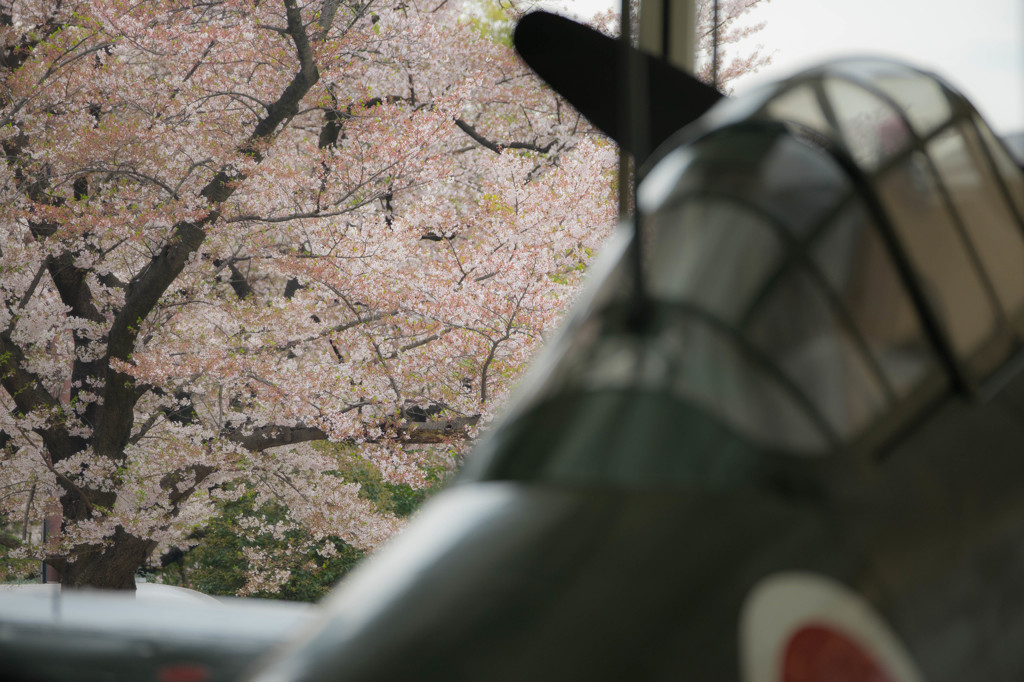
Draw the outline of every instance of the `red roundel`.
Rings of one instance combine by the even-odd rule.
[[[741,679],[745,682],[924,682],[912,657],[881,614],[859,592],[828,576],[804,571],[785,571],[766,576],[752,587],[741,611],[738,631]]]
[[[158,676],[159,682],[206,682],[212,679],[209,669],[205,666],[198,664],[181,663],[168,665],[160,669]]]
[[[897,682],[889,676],[875,658],[859,644],[835,628],[822,624],[810,624],[802,627],[792,634],[784,653],[782,682],[820,682],[825,679],[831,682]]]

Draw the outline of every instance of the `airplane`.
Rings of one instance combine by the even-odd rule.
[[[63,590],[58,583],[0,585],[0,682],[202,682],[237,679],[260,657],[315,617],[315,604],[234,597],[213,597],[190,589],[141,581],[131,593],[94,590]]]
[[[243,676],[251,682],[354,680],[734,680],[738,682],[903,682],[1024,679],[1024,353],[1024,171],[963,95],[938,76],[878,58],[832,61],[740,97],[728,98],[664,63],[561,17],[541,12],[524,16],[515,33],[516,48],[539,74],[637,159],[636,225],[625,221],[608,241],[567,324],[536,361],[503,419],[476,445],[455,485],[431,500],[402,533],[351,574],[289,638]],[[0,607],[0,661],[17,660],[10,633]]]
[[[504,420],[470,454],[458,484],[432,501],[398,538],[345,581],[324,603],[318,623],[265,664],[251,680],[737,680],[742,682],[1024,680],[1024,338],[1024,174],[968,101],[940,78],[898,63],[873,59],[830,62],[737,99],[724,98],[684,73],[566,19],[538,12],[522,19],[514,43],[530,65],[599,127],[639,156],[638,229],[621,229],[607,245],[564,332],[543,351]],[[638,126],[618,106],[613,73],[632,59],[648,83]]]

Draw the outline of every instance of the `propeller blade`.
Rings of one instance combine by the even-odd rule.
[[[516,50],[531,68],[598,128],[630,153],[637,155],[636,143],[631,138],[625,120],[622,70],[626,63],[626,48],[638,53],[648,76],[647,101],[636,108],[642,115],[646,113],[647,134],[650,152],[676,131],[700,116],[723,96],[720,92],[658,58],[637,50],[580,23],[548,12],[538,11],[526,15],[517,24],[513,38]]]

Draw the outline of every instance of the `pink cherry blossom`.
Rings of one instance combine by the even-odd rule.
[[[616,208],[609,188],[616,149],[533,77],[507,46],[480,32],[456,2],[355,5],[287,0],[199,5],[172,0],[15,0],[0,12],[4,67],[0,99],[0,194],[5,208],[0,236],[0,345],[4,454],[0,464],[0,518],[40,517],[54,502],[63,510],[63,528],[47,547],[27,544],[20,555],[43,556],[60,570],[64,584],[127,587],[134,569],[169,546],[188,547],[192,531],[243,487],[288,509],[285,521],[243,520],[254,535],[301,527],[319,551],[330,552],[329,536],[369,550],[395,530],[399,521],[378,512],[338,470],[337,453],[308,443],[326,439],[349,444],[389,480],[421,485],[424,466],[459,456],[468,432],[493,413],[579,288],[584,267],[606,234]],[[288,573],[253,555],[248,592],[274,588]]]

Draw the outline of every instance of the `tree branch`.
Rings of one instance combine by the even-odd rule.
[[[247,434],[236,431],[228,431],[222,432],[221,436],[244,447],[249,450],[256,452],[279,446],[292,445],[317,440],[328,440],[328,434],[316,427],[299,426],[295,427],[273,426],[260,427]]]
[[[319,80],[319,73],[296,0],[284,0],[287,20],[287,30],[294,44],[300,67],[280,98],[269,107],[265,118],[259,122],[252,136],[253,142],[271,137],[279,124],[297,113],[299,103],[308,90]]]
[[[221,217],[219,205],[233,194],[244,175],[222,168],[200,193],[214,207],[206,217],[196,222],[182,221],[175,226],[173,237],[129,283],[126,290],[124,307],[115,317],[110,329],[106,364],[111,359],[129,360],[143,321],[147,318],[163,294],[180,274],[191,255],[199,249],[206,237],[205,228]],[[289,34],[295,46],[300,68],[279,98],[267,108],[267,115],[259,121],[249,138],[238,150],[258,162],[263,158],[260,148],[271,139],[280,124],[295,115],[301,100],[319,79],[319,74],[296,0],[284,0]],[[123,458],[123,449],[132,431],[134,401],[138,399],[130,378],[118,372],[109,372],[104,388],[103,409],[100,413],[94,431],[94,442],[97,454],[115,459]]]
[[[404,443],[413,444],[426,444],[443,442],[454,438],[467,439],[465,429],[478,423],[480,416],[475,415],[466,417],[457,417],[446,420],[438,420],[423,422],[411,422],[399,429]]]
[[[456,126],[474,140],[482,146],[498,154],[504,149],[521,149],[533,151],[540,153],[546,153],[553,147],[554,141],[542,146],[535,143],[519,142],[512,142],[499,144],[488,139],[482,135],[472,126],[461,119],[454,119]]]
[[[245,275],[238,269],[235,259],[230,259],[227,264],[231,275],[229,283],[236,295],[241,300],[245,300],[253,295],[254,291]]]
[[[22,349],[11,340],[9,331],[0,332],[0,383],[14,402],[19,412],[26,414],[34,411],[53,412],[59,408],[59,403],[43,388],[43,384],[39,377],[25,369],[25,358]],[[70,455],[72,451],[69,436],[64,426],[51,423],[46,427],[37,430],[54,460],[57,461]]]

